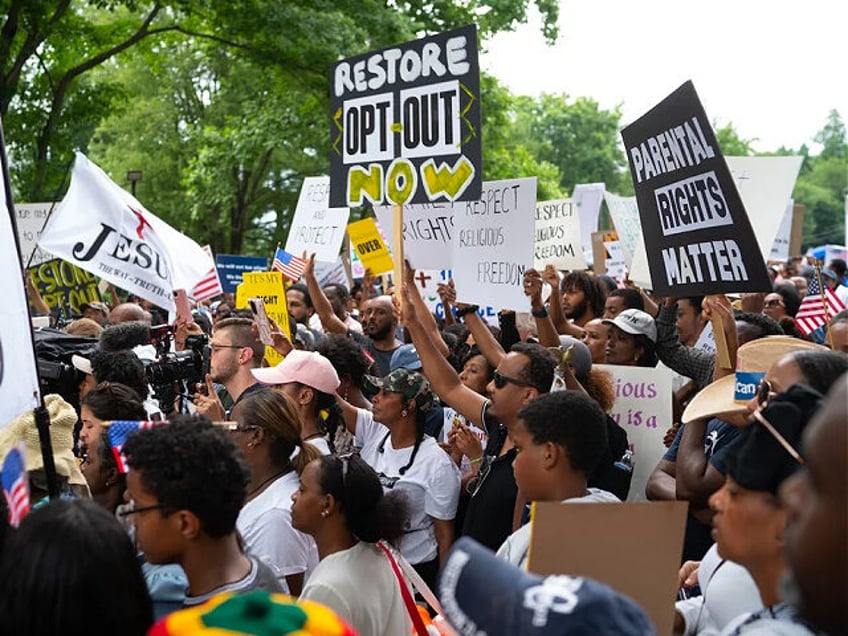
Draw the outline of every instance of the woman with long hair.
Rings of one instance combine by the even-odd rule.
[[[147,420],[147,413],[141,398],[135,390],[121,383],[104,381],[98,384],[87,393],[80,403],[80,417],[82,424],[79,434],[80,443],[84,447],[93,439],[99,437],[103,429],[103,423],[115,420]]]
[[[401,594],[400,583],[385,552],[389,548],[385,544],[397,544],[403,533],[407,517],[406,499],[399,490],[384,494],[378,475],[360,456],[352,454],[338,457],[325,456],[310,463],[301,474],[299,488],[292,496],[292,523],[295,528],[312,536],[316,541],[321,561],[312,573],[301,594],[301,598],[319,602],[331,608],[351,625],[361,636],[390,636],[410,633],[412,624]]]
[[[356,443],[361,449],[361,456],[377,473],[385,491],[401,490],[406,494],[410,509],[410,518],[400,544],[401,551],[428,584],[433,585],[438,568],[453,540],[453,524],[459,496],[460,482],[459,469],[433,438],[424,434],[425,416],[435,399],[428,380],[420,373],[401,368],[381,378],[366,375],[366,383],[378,391],[373,400],[373,412],[355,408],[340,399],[347,427],[355,436]]]
[[[311,538],[294,529],[291,522],[291,497],[298,487],[300,474],[309,462],[321,455],[320,451],[308,442],[301,441],[301,425],[297,407],[291,398],[270,388],[255,392],[237,404],[232,415],[234,421],[229,428],[251,470],[251,475],[246,501],[238,517],[237,528],[244,542],[246,551],[260,559],[273,570],[279,579],[284,579],[291,594],[300,594],[306,572],[311,570],[317,563],[317,550]]]

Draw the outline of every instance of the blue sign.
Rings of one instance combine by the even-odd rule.
[[[216,256],[216,265],[224,293],[235,293],[238,285],[242,283],[242,275],[244,272],[263,271],[268,271],[268,258],[263,257],[220,254]]]

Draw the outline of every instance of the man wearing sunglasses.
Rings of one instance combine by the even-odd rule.
[[[442,402],[450,406],[474,425],[487,431],[490,438],[485,449],[480,448],[479,456],[470,458],[475,477],[467,484],[468,503],[462,528],[460,534],[470,536],[491,549],[496,550],[512,532],[517,488],[512,468],[515,452],[506,432],[516,424],[518,411],[527,403],[550,390],[556,363],[552,355],[541,344],[517,343],[503,356],[495,371],[493,379],[487,387],[488,399],[463,384],[456,372],[438,350],[417,318],[406,286],[404,286],[403,323],[411,335],[423,366],[423,371]]]

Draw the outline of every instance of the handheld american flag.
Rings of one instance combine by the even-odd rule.
[[[129,469],[126,458],[123,452],[123,447],[130,433],[137,430],[148,429],[167,422],[161,421],[119,421],[112,421],[108,428],[109,441],[119,472],[123,474],[127,473]]]
[[[8,521],[12,527],[17,527],[30,509],[29,490],[29,479],[25,466],[22,452],[20,448],[13,448],[6,457],[2,469],[2,487],[9,511]]]
[[[797,325],[802,333],[807,335],[826,324],[828,320],[845,308],[844,304],[833,291],[825,285],[823,295],[819,282],[820,274],[817,268],[809,283],[807,293],[794,318]]]
[[[274,256],[273,262],[271,267],[272,271],[280,271],[288,278],[294,281],[298,281],[302,275],[308,261],[287,252],[283,249],[278,247]]]

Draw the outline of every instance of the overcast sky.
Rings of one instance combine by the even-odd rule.
[[[623,104],[622,124],[627,125],[688,79],[692,79],[709,118],[721,125],[732,122],[742,138],[755,139],[754,148],[759,151],[775,150],[782,145],[797,149],[803,142],[815,148],[810,139],[822,128],[831,109],[836,108],[848,124],[848,3],[843,0],[804,0],[800,2],[749,0],[712,0],[703,3],[686,0],[560,0],[559,38],[555,46],[547,47],[541,34],[539,14],[533,5],[528,23],[515,32],[497,35],[490,41],[481,59],[482,67],[495,75],[515,93],[529,95],[547,92],[592,97],[607,109]]]

